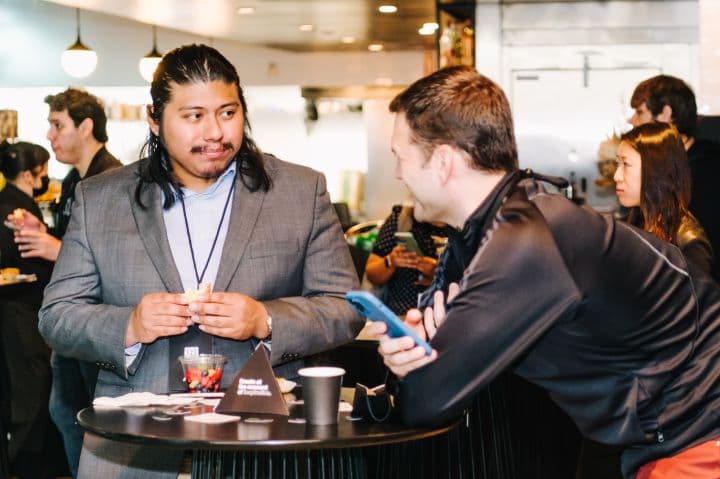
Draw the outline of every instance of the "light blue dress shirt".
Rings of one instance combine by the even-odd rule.
[[[196,192],[183,188],[185,208],[187,213],[187,220],[192,242],[198,274],[202,274],[203,269],[208,259],[214,238],[221,220],[225,203],[235,178],[236,164],[233,160],[225,172],[212,185],[202,192]],[[172,255],[184,289],[196,289],[198,285],[195,274],[182,206],[178,199],[169,210],[163,210],[163,218]],[[214,284],[217,274],[228,229],[232,207],[232,198],[229,203],[218,235],[218,239],[209,261],[208,267],[201,281]],[[142,344],[138,343],[125,349],[126,366],[130,365],[139,352]]]

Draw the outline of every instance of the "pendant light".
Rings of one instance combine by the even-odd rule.
[[[152,82],[154,73],[163,56],[158,52],[156,44],[156,26],[152,25],[153,37],[153,46],[152,51],[139,60],[139,70],[142,77],[148,82]]]
[[[95,70],[97,63],[97,56],[96,52],[86,46],[81,42],[80,33],[80,9],[76,8],[76,13],[77,37],[76,42],[65,50],[62,54],[61,59],[61,63],[64,70],[68,75],[77,78],[82,78],[88,76]]]

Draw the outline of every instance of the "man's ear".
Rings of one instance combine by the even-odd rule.
[[[146,105],[147,120],[150,129],[155,136],[159,136],[159,124],[155,121],[153,117],[154,109],[152,105]]]
[[[661,111],[655,118],[656,121],[667,123],[672,123],[672,118],[673,120],[672,113],[672,107],[668,104],[664,105]]]
[[[441,144],[436,147],[434,151],[438,177],[439,177],[442,184],[446,184],[452,175],[455,168],[458,157],[457,151],[452,146],[445,144]]]
[[[94,121],[89,117],[82,120],[78,127],[82,136],[86,138],[92,136],[93,132],[94,125]]]

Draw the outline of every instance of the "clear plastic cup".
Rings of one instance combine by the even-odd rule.
[[[226,360],[224,356],[219,354],[200,354],[196,356],[182,356],[178,357],[183,369],[184,381],[187,385],[188,391],[192,393],[199,392],[215,392],[219,391],[224,364]]]

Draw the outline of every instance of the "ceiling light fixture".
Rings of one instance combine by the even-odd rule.
[[[254,7],[240,7],[237,9],[237,13],[241,15],[249,15],[254,13],[255,11]]]
[[[154,73],[158,65],[162,59],[162,55],[157,51],[156,32],[156,26],[152,25],[153,39],[153,49],[139,61],[139,70],[141,75],[147,82],[151,83],[153,79]]]
[[[437,31],[438,27],[439,27],[437,23],[432,22],[430,23],[424,23],[422,27],[418,30],[418,33],[422,35],[432,35]]]
[[[301,24],[303,25],[299,25],[298,29],[301,31],[306,32],[311,32],[315,29],[314,25],[310,24]]]
[[[95,69],[97,65],[97,56],[96,52],[86,46],[81,42],[80,29],[80,9],[76,7],[76,15],[77,37],[76,42],[65,50],[61,56],[61,64],[65,72],[69,75],[76,78],[82,78],[91,74]]]
[[[379,52],[383,50],[385,48],[384,47],[382,44],[374,43],[368,45],[368,50],[372,52]]]
[[[397,6],[393,5],[380,5],[377,10],[381,13],[394,13],[398,10]]]
[[[350,44],[355,42],[355,37],[351,36],[344,36],[341,38],[341,42],[344,44]]]

